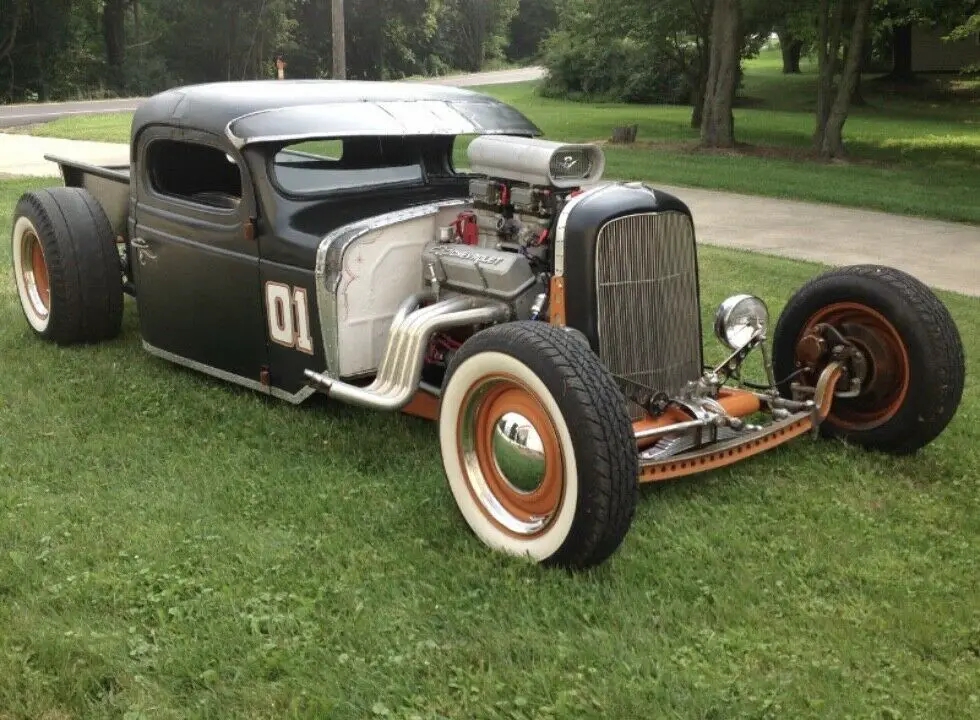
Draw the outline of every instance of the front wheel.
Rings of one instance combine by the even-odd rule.
[[[924,284],[909,275],[891,268],[870,265],[847,267],[820,275],[802,287],[788,302],[778,322],[773,339],[773,360],[776,377],[813,385],[832,345],[819,337],[819,328],[826,325],[860,352],[860,391],[855,397],[836,397],[829,415],[821,427],[823,435],[845,439],[869,448],[896,454],[911,454],[936,438],[952,420],[961,399],[965,376],[964,351],[959,333],[946,307]],[[785,379],[780,391],[789,396],[791,381]]]
[[[488,328],[465,342],[448,369],[440,406],[439,432],[442,455],[448,483],[463,517],[477,536],[491,548],[548,564],[580,569],[600,564],[619,547],[631,524],[637,497],[638,457],[624,397],[591,349],[565,331],[543,323],[515,322]]]

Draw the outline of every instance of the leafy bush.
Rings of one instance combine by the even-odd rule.
[[[665,48],[624,38],[601,39],[596,37],[584,38],[567,30],[559,30],[544,41],[544,63],[549,71],[541,92],[550,97],[603,100],[632,103],[673,104],[688,103],[691,97],[690,81],[676,57]]]

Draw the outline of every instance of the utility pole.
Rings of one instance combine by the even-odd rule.
[[[333,57],[333,77],[336,79],[346,79],[346,55],[344,9],[344,0],[332,0],[332,35]]]

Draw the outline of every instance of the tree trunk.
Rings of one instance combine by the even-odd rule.
[[[912,68],[912,57],[913,49],[911,24],[894,27],[893,44],[893,65],[890,77],[900,80],[911,79],[914,75]]]
[[[814,146],[818,151],[822,146],[834,88],[834,79],[838,71],[843,9],[843,0],[820,0],[818,11],[818,39],[817,44],[818,66],[818,79],[815,129],[813,138]]]
[[[4,19],[9,22],[10,28],[5,37],[0,34],[0,60],[11,55],[16,45],[17,36],[20,25],[20,7],[16,0],[13,1],[12,10],[8,12]]]
[[[122,74],[125,57],[125,0],[106,0],[103,10],[102,19],[102,28],[106,54],[106,60],[110,70],[110,76],[114,85],[118,87],[122,84]]]
[[[332,37],[332,78],[337,79],[347,79],[346,61],[347,57],[344,0],[333,0],[331,5],[332,11],[331,17]]]
[[[703,48],[698,59],[698,68],[696,77],[692,79],[692,104],[693,108],[692,112],[691,127],[700,129],[702,125],[704,106],[704,100],[707,86],[710,67],[710,50],[707,48]]]
[[[734,119],[732,109],[736,87],[740,54],[742,46],[741,10],[739,0],[715,0],[713,8],[712,21],[710,61],[703,105],[703,114],[701,126],[701,146],[710,148],[733,147],[735,142]]]
[[[802,54],[803,44],[801,40],[796,38],[787,30],[778,31],[778,35],[782,57],[782,70],[783,74],[797,74],[801,73],[800,63]]]
[[[697,21],[696,42],[696,54],[694,67],[689,75],[689,79],[692,90],[692,109],[691,128],[700,129],[702,124],[705,95],[710,67],[712,20],[712,10],[713,0],[700,0],[696,2],[692,0],[692,8],[695,12]]]
[[[233,81],[233,62],[237,40],[238,21],[239,17],[237,12],[232,11],[229,17],[229,26],[226,38],[226,55],[225,59],[226,69],[226,77],[227,81]]]
[[[863,94],[863,74],[873,61],[873,47],[870,28],[865,33],[860,53],[859,64],[854,91],[851,100],[851,106],[858,107],[866,106],[867,102]]]
[[[137,49],[137,92],[142,95],[144,91],[143,61],[144,53],[142,39],[142,27],[140,7],[140,0],[132,0],[133,21],[134,25],[135,44]]]
[[[862,91],[862,68],[859,67],[855,80],[854,87],[850,102],[853,107],[861,107],[867,105],[865,98]]]
[[[700,129],[703,121],[704,101],[704,96],[703,85],[707,83],[706,82],[699,82],[697,87],[693,90],[692,108],[691,127]]]
[[[44,70],[45,66],[45,53],[40,31],[41,25],[41,20],[40,16],[41,10],[36,2],[30,5],[31,19],[30,25],[33,29],[34,47],[34,51],[36,66],[36,81],[38,85],[37,92],[39,102],[47,102],[49,98],[48,93],[47,75]]]
[[[842,131],[845,124],[857,83],[861,65],[864,38],[868,28],[868,21],[873,0],[858,0],[854,19],[850,34],[849,45],[851,51],[847,53],[847,57],[836,92],[833,104],[829,109],[818,147],[819,154],[826,158],[842,157],[845,153],[842,136]]]

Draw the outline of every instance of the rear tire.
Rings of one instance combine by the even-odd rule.
[[[84,189],[63,187],[28,193],[22,196],[15,209],[13,232],[11,237],[13,266],[18,294],[25,317],[37,335],[63,345],[103,341],[116,337],[120,332],[123,310],[123,293],[121,264],[111,226],[99,203]]]
[[[816,277],[797,291],[787,304],[776,326],[773,341],[773,359],[776,376],[781,379],[800,372],[811,381],[820,368],[802,372],[800,339],[817,324],[830,324],[863,352],[869,365],[866,381],[858,398],[836,398],[827,419],[820,427],[823,435],[847,440],[872,449],[900,455],[913,453],[936,438],[952,419],[960,403],[965,379],[965,362],[961,337],[947,309],[929,288],[910,275],[891,268],[869,265],[841,268]],[[788,381],[780,389],[785,396],[791,395]]]
[[[624,397],[591,349],[560,329],[539,322],[517,322],[498,325],[478,333],[465,342],[449,366],[441,401],[439,424],[440,444],[448,482],[463,517],[477,536],[491,548],[551,565],[581,570],[601,563],[619,547],[630,526],[637,500],[638,455]],[[509,445],[501,428],[517,417],[535,430],[532,443]],[[522,451],[536,460],[537,478],[532,482],[518,482],[506,465],[522,473]],[[511,448],[509,457],[498,448],[498,441]]]

